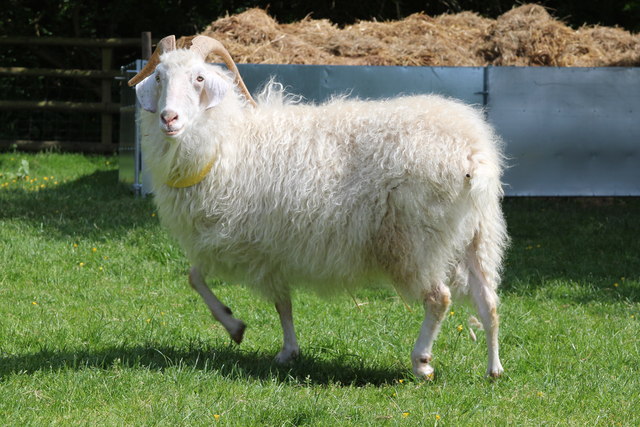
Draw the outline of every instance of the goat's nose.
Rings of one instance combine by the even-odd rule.
[[[161,119],[164,124],[169,125],[173,122],[178,119],[178,113],[172,110],[163,110],[161,114]]]

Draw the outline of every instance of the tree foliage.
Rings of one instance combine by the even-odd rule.
[[[326,18],[338,24],[349,24],[359,19],[364,20],[374,19],[381,20],[399,19],[412,13],[422,11],[431,15],[469,10],[494,18],[523,2],[518,0],[379,0],[362,1],[316,0],[311,2],[303,0],[161,0],[142,2],[138,0],[118,0],[106,2],[99,0],[58,0],[47,2],[36,0],[6,0],[0,27],[0,35],[88,37],[137,37],[143,31],[151,31],[155,34],[168,34],[187,35],[196,33],[213,20],[227,13],[233,14],[251,7],[267,8],[271,14],[281,22],[297,20],[309,15],[315,18]],[[543,0],[537,2],[553,10],[553,15],[574,26],[588,24],[617,25],[632,31],[640,31],[640,0]]]

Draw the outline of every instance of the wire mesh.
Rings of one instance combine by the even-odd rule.
[[[90,113],[79,111],[65,111],[8,109],[0,109],[0,122],[5,124],[0,130],[0,140],[64,141],[81,142],[101,142],[101,115],[97,113]],[[52,77],[0,77],[0,99],[8,101],[38,101],[99,102],[100,98],[99,92],[100,80],[88,80],[64,79]],[[113,127],[112,134],[117,136],[118,128],[118,115],[113,115]]]

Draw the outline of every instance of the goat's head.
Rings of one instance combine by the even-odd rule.
[[[186,123],[200,109],[206,109],[219,105],[230,87],[230,83],[212,66],[204,62],[209,53],[213,53],[221,57],[227,66],[235,75],[235,82],[251,104],[255,105],[235,65],[228,52],[219,41],[205,36],[198,36],[193,39],[190,50],[175,50],[175,36],[169,36],[162,39],[145,67],[127,83],[131,86],[136,85],[136,94],[143,109],[154,113],[159,111],[160,126],[165,134],[172,137],[181,133]]]

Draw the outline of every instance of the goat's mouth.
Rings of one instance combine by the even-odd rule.
[[[183,128],[177,128],[179,129],[171,128],[162,128],[162,130],[165,135],[173,137],[176,136],[182,132]]]

